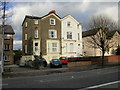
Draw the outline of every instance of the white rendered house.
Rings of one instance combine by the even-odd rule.
[[[82,25],[70,15],[69,15],[65,17],[64,17],[61,22],[61,28],[62,26],[61,31],[61,38],[62,50],[61,54],[63,54],[60,56],[73,57],[78,57],[82,55]]]

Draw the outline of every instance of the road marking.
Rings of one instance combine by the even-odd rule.
[[[0,84],[0,86],[7,86],[9,84],[5,83],[7,84]]]
[[[120,81],[115,81],[113,82],[102,84],[89,87],[85,88],[87,89],[96,88],[109,85],[112,84],[119,83]]]

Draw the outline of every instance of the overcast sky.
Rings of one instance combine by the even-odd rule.
[[[84,2],[19,2],[9,3],[9,10],[8,8],[7,13],[12,13],[10,17],[8,18],[7,23],[11,25],[12,25],[13,28],[15,32],[14,43],[14,49],[21,49],[22,43],[21,38],[22,40],[22,32],[21,25],[25,17],[25,15],[31,15],[40,17],[46,15],[49,11],[54,10],[56,10],[56,13],[61,17],[63,17],[67,15],[71,15],[72,16],[83,25],[83,31],[86,30],[86,25],[89,21],[89,20],[92,16],[101,14],[102,15],[106,15],[116,21],[118,20],[118,3],[116,2],[86,2],[82,1]]]

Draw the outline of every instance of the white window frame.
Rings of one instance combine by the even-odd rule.
[[[67,39],[72,39],[72,32],[67,32]]]
[[[27,53],[27,45],[25,45],[25,53]]]
[[[4,37],[4,39],[10,39],[11,34],[10,36],[10,34],[5,34]]]
[[[80,33],[78,33],[78,40],[80,40]]]
[[[36,20],[35,19],[34,24],[38,24],[38,20]]]
[[[52,52],[57,52],[57,43],[53,42],[55,43],[52,43]]]
[[[27,34],[25,34],[25,40],[27,40]]]
[[[67,23],[68,28],[69,27],[71,26],[71,22],[69,20]]]
[[[9,58],[11,56],[4,56],[4,61],[10,61]]]
[[[49,30],[49,38],[57,38],[57,31],[55,30]],[[54,32],[53,36],[52,34],[51,31],[52,32]]]
[[[10,45],[9,44],[5,44],[4,46],[4,50],[10,50]]]
[[[28,25],[27,21],[26,23],[25,21],[25,27],[29,26]]]
[[[50,18],[50,25],[56,25],[56,20],[54,18]]]
[[[35,35],[34,33],[36,39],[37,37],[38,39],[38,30],[35,30]]]

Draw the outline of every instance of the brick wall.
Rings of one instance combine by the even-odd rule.
[[[120,55],[111,55],[113,56],[108,56],[108,62],[120,62]]]

